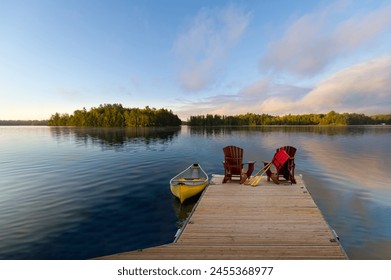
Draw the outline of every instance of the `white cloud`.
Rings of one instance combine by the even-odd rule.
[[[348,67],[338,72],[321,82],[301,98],[294,97],[290,100],[285,97],[277,96],[267,99],[260,106],[261,111],[275,114],[300,113],[304,113],[315,112],[313,113],[327,112],[334,110],[338,112],[359,112],[368,114],[383,113],[389,113],[391,106],[391,56],[378,58]]]
[[[177,38],[174,45],[174,51],[177,57],[179,65],[179,78],[182,88],[187,91],[198,91],[214,83],[228,53],[237,43],[244,32],[250,20],[250,15],[245,13],[243,10],[231,5],[221,10],[209,10],[205,9],[201,10],[192,23],[190,27]]]
[[[261,67],[267,70],[284,72],[300,77],[306,77],[315,75],[319,73],[327,66],[342,56],[351,54],[363,47],[371,45],[383,32],[391,29],[391,5],[384,6],[367,14],[356,14],[346,19],[342,20],[338,17],[342,10],[348,11],[349,7],[337,7],[338,3],[327,8],[301,17],[291,24],[282,38],[271,43],[265,55],[261,60]]]
[[[184,119],[191,115],[208,114],[233,115],[251,113],[266,113],[276,115],[311,113],[326,113],[332,110],[339,112],[355,112],[368,114],[389,113],[391,109],[391,56],[382,56],[390,42],[386,35],[391,31],[391,3],[372,10],[365,9],[360,10],[350,1],[336,1],[335,3],[315,12],[303,16],[294,21],[279,40],[272,42],[261,60],[262,67],[269,72],[270,76],[261,76],[258,80],[232,92],[182,103],[175,111]],[[196,91],[215,83],[219,67],[224,66],[224,59],[232,47],[238,42],[248,23],[249,16],[231,7],[214,14],[205,10],[199,14],[191,27],[176,41],[176,52],[182,61],[180,74],[183,88],[189,91]],[[343,70],[335,70],[333,74],[325,74],[338,68]],[[294,80],[294,77],[305,78],[312,78]],[[223,20],[223,13],[227,19]],[[328,66],[332,66],[325,71]]]
[[[262,95],[267,94],[267,93],[270,88],[271,79],[261,79],[259,80],[248,86],[247,86],[240,91],[240,94],[245,97],[250,97],[255,96],[259,97]]]
[[[369,114],[390,113],[391,107],[391,56],[386,56],[357,64],[346,68],[334,74],[320,82],[311,89],[290,85],[276,84],[271,81],[260,80],[238,92],[237,94],[217,96],[201,99],[195,102],[182,103],[182,106],[175,111],[184,119],[191,115],[211,114],[230,115],[244,114],[248,112],[260,114],[265,113],[275,115],[312,113],[326,113],[332,110],[339,112],[353,112]]]
[[[308,89],[300,87],[282,84],[276,84],[271,81],[265,80],[261,80],[255,82],[242,90],[235,94],[217,95],[205,98],[201,98],[196,101],[179,101],[180,105],[173,110],[184,120],[193,115],[217,114],[222,115],[234,115],[250,113],[274,113],[278,111],[282,111],[293,106],[294,101],[308,92]]]
[[[368,61],[349,67],[338,72],[329,78],[320,83],[300,101],[300,106],[309,107],[312,111],[317,110],[330,110],[357,111],[357,110],[370,112],[375,108],[381,108],[390,110],[391,106],[391,56],[388,56]]]

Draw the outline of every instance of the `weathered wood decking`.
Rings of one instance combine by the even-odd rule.
[[[178,238],[174,243],[146,249],[107,256],[99,259],[200,259],[204,260],[213,259],[347,259],[346,255],[327,224],[301,179],[297,177],[297,185],[284,184],[276,185],[262,178],[259,186],[254,187],[233,183],[221,184],[221,178],[215,176],[210,185],[205,191]]]

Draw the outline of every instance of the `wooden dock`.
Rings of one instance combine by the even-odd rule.
[[[279,185],[267,181],[264,177],[256,187],[234,183],[221,184],[221,177],[214,175],[209,186],[204,192],[198,203],[174,243],[141,250],[122,253],[104,257],[98,259],[140,259],[144,260],[183,259],[219,260],[228,259],[325,259],[348,259],[333,232],[327,224],[300,177],[296,178],[297,184],[292,185],[283,183]]]

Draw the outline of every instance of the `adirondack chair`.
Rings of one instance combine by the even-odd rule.
[[[254,169],[255,161],[250,161],[243,164],[243,149],[239,147],[235,146],[227,146],[223,148],[224,154],[224,162],[223,160],[225,174],[224,175],[223,183],[226,183],[228,181],[233,180],[233,176],[239,179],[240,183],[242,183],[249,177],[250,177]],[[248,169],[244,168],[244,164],[248,164]]]
[[[296,181],[294,175],[295,164],[294,159],[295,154],[297,149],[291,146],[284,146],[277,149],[275,154],[272,160],[272,164],[276,167],[276,173],[272,173],[269,168],[266,173],[267,175],[267,179],[269,182],[271,178],[275,184],[279,184],[279,178],[282,177],[286,180],[291,182],[292,184],[296,184]],[[264,162],[264,165],[267,166],[271,162]],[[284,152],[279,151],[285,151]]]

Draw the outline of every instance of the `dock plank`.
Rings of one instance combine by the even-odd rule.
[[[174,243],[146,249],[122,253],[104,257],[99,259],[222,259],[347,259],[346,255],[305,186],[300,177],[296,177],[297,185],[284,184],[276,185],[262,177],[260,185],[255,187],[233,183],[222,184],[216,176],[205,191],[193,212],[182,229],[180,235]]]

